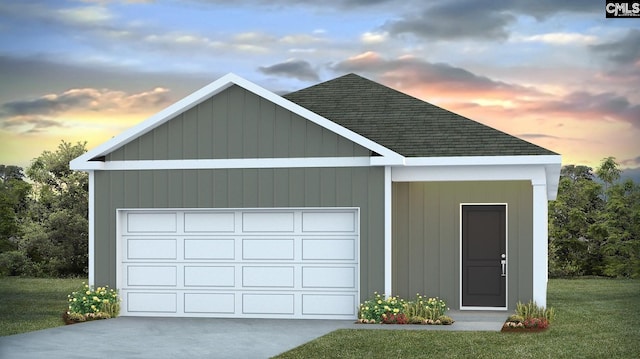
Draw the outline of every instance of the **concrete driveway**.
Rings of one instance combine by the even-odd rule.
[[[42,358],[65,359],[97,357],[112,358],[145,358],[149,359],[172,358],[269,358],[289,350],[337,329],[345,328],[373,330],[431,330],[454,331],[499,331],[509,313],[503,311],[453,311],[448,312],[457,322],[449,326],[417,325],[369,325],[355,324],[351,321],[326,320],[268,319],[230,319],[121,317],[66,326],[10,336],[0,337],[0,358]]]
[[[268,358],[279,354],[337,329],[353,327],[352,321],[320,320],[223,319],[189,318],[163,318],[119,317],[114,319],[89,322],[4,337],[0,337],[0,358],[98,358]]]

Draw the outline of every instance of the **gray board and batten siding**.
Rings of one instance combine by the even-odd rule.
[[[529,181],[480,182],[471,181],[469,182],[393,182],[393,216],[392,273],[393,293],[404,298],[413,298],[416,293],[438,296],[446,301],[451,308],[456,308],[460,302],[460,205],[476,203],[507,203],[507,252],[508,263],[507,304],[508,308],[515,308],[515,303],[520,299],[533,297],[533,258],[532,187]]]
[[[360,207],[360,296],[384,289],[384,167],[341,167],[336,168],[219,169],[95,171],[95,203],[101,204],[95,208],[95,283],[116,287],[116,210],[121,209],[150,208],[219,208]],[[354,156],[370,156],[370,151],[258,96],[237,86],[233,86],[105,156],[106,161],[228,158]]]
[[[220,93],[181,114],[105,156],[105,161],[128,160],[232,159],[253,158],[328,157],[371,156],[369,150],[281,107],[235,84]]]

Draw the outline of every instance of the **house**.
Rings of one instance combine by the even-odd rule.
[[[452,309],[512,310],[518,300],[546,305],[547,281],[547,203],[556,197],[561,161],[558,154],[351,73],[282,97],[230,73],[72,161],[71,168],[89,172],[89,283],[117,287],[123,299],[121,315],[144,316],[355,319],[358,304],[376,291],[410,299],[417,293],[443,298]]]

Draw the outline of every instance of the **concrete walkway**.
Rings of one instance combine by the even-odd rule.
[[[373,325],[355,324],[351,321],[323,320],[226,319],[184,318],[158,318],[124,317],[59,327],[0,338],[0,358],[86,358],[90,357],[158,359],[163,358],[268,358],[289,350],[337,329],[345,328],[370,330],[379,329],[396,330],[499,331],[509,313],[503,312],[453,312],[447,313],[457,321],[451,326],[417,325]]]

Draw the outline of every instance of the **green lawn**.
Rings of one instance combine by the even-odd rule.
[[[15,334],[64,325],[60,316],[67,307],[67,295],[79,288],[86,279],[77,279],[26,278],[16,277],[0,277],[0,336]]]
[[[301,358],[512,358],[640,358],[640,280],[586,279],[550,280],[548,305],[556,309],[557,319],[546,332],[536,333],[462,332],[374,330],[338,330],[280,355],[277,359]]]

